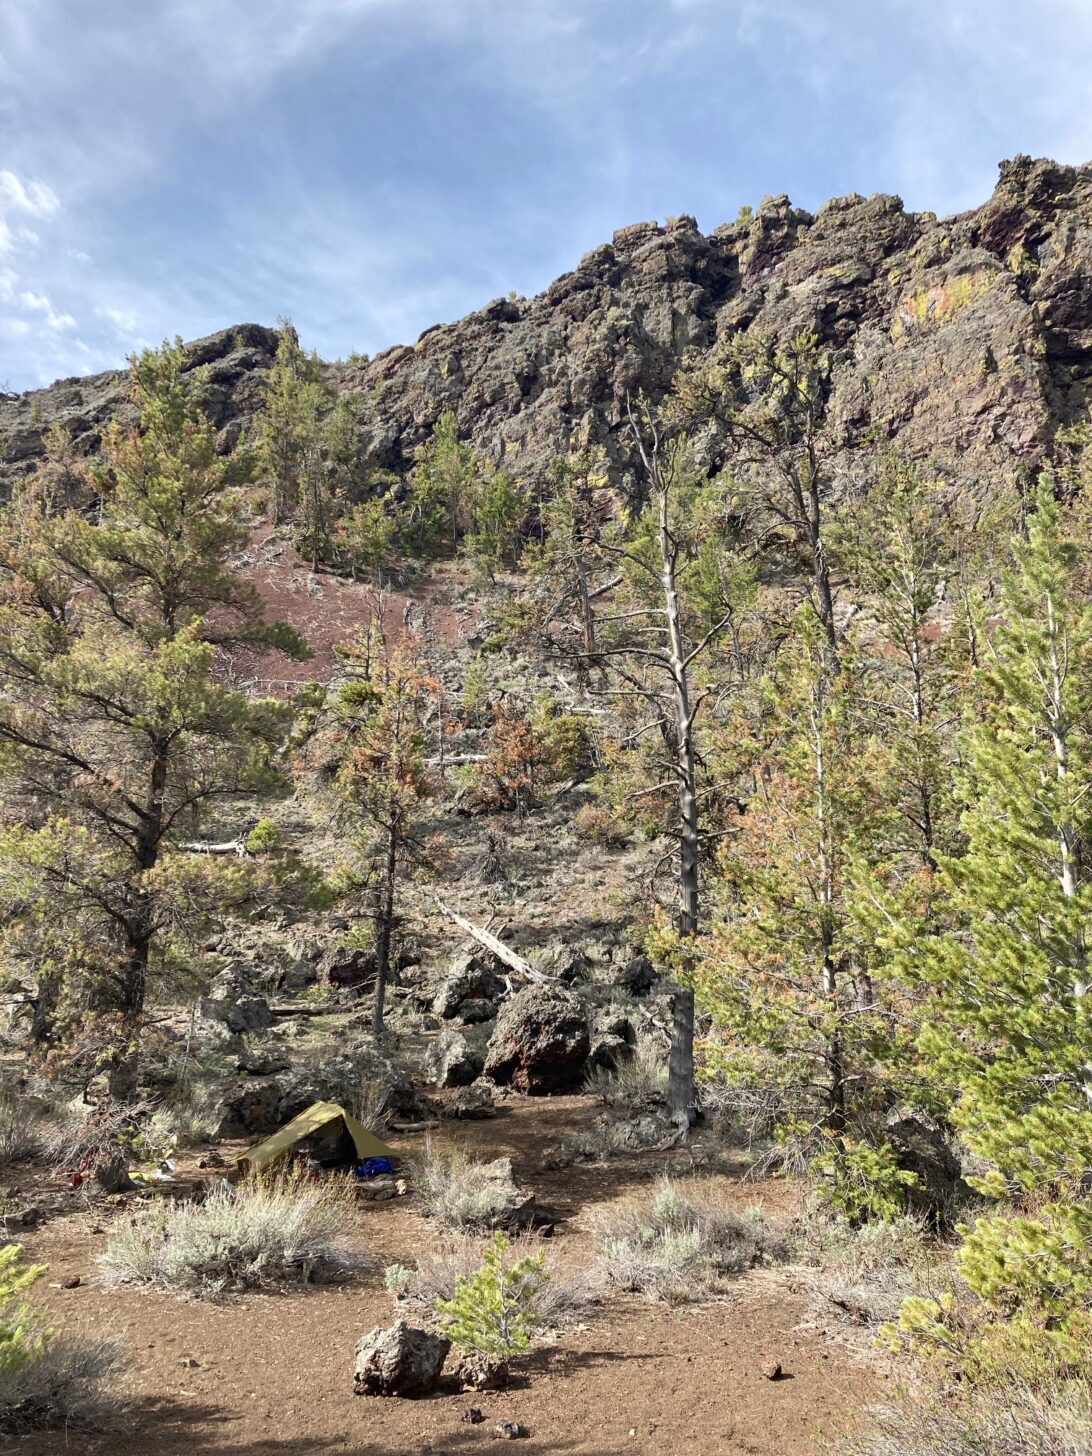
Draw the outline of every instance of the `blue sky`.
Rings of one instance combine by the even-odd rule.
[[[787,192],[803,207],[852,190],[899,192],[910,208],[952,212],[978,204],[992,191],[998,161],[1019,151],[1076,162],[1092,159],[1092,0],[594,0],[0,0],[0,388],[17,389],[121,364],[130,350],[177,333],[191,338],[234,323],[292,316],[306,345],[329,357],[380,350],[508,292],[534,293],[622,224],[687,211],[708,231],[767,193]]]

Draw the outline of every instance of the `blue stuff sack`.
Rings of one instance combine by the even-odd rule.
[[[367,1159],[357,1165],[354,1169],[354,1177],[363,1180],[383,1175],[392,1174],[394,1170],[391,1160],[384,1156]]]

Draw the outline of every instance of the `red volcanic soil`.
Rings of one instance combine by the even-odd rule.
[[[255,585],[264,605],[268,620],[286,620],[305,636],[315,655],[306,662],[294,662],[275,650],[261,654],[246,650],[233,650],[228,659],[228,671],[240,684],[277,696],[304,682],[329,682],[337,673],[336,645],[353,639],[371,620],[381,604],[385,631],[392,642],[411,630],[430,647],[456,648],[477,620],[470,604],[448,605],[452,591],[466,585],[466,576],[456,563],[438,569],[407,590],[380,588],[321,571],[315,574],[286,539],[266,524],[253,529],[246,552],[237,563],[238,574]]]

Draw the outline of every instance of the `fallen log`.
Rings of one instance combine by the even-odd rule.
[[[477,926],[454,910],[437,897],[437,904],[442,912],[455,924],[504,964],[517,973],[539,983],[544,983],[553,979],[533,966],[486,929]]]

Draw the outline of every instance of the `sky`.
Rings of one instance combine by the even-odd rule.
[[[689,212],[707,232],[766,195],[785,192],[807,209],[847,192],[898,192],[910,209],[950,213],[980,204],[993,189],[998,161],[1020,152],[1076,163],[1092,159],[1092,0],[220,0],[0,0],[0,389],[17,390],[121,365],[130,352],[178,335],[191,339],[237,323],[291,317],[305,345],[328,358],[376,352],[510,292],[534,294],[624,224]]]

